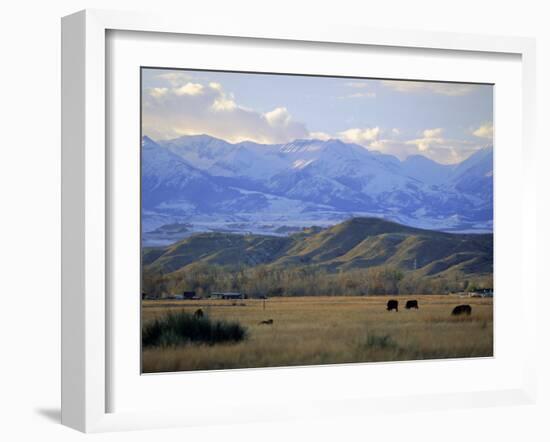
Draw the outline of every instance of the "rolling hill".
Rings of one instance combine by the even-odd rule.
[[[146,270],[170,273],[199,264],[223,266],[234,268],[264,265],[268,268],[295,268],[308,267],[333,272],[387,266],[426,277],[457,275],[491,275],[493,271],[493,234],[457,234],[426,230],[402,225],[377,218],[354,218],[327,228],[310,228],[289,236],[245,235],[230,233],[198,233],[167,247],[143,248],[143,263]]]

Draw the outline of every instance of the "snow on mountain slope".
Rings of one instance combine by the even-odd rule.
[[[151,209],[172,200],[185,200],[188,204],[198,209],[207,210],[213,205],[236,195],[236,193],[217,185],[210,176],[188,164],[179,157],[168,150],[160,146],[148,137],[144,137],[142,141],[142,201],[143,207]]]
[[[188,163],[201,170],[213,176],[230,177],[245,177],[255,179],[261,179],[270,176],[287,167],[287,163],[277,155],[279,151],[278,145],[262,145],[251,142],[244,142],[236,144],[231,144],[226,141],[203,135],[183,136],[174,140],[160,142],[159,144],[180,157]]]
[[[287,157],[294,167],[286,169],[283,174],[293,173],[295,168],[307,172],[311,176],[329,178],[341,184],[354,191],[369,195],[405,185],[409,179],[400,173],[398,160],[394,157],[371,152],[359,145],[343,143],[342,141],[332,139],[327,141],[311,140],[299,140],[280,147],[281,156]],[[301,167],[295,167],[296,163]]]
[[[414,155],[408,157],[402,164],[402,170],[410,177],[427,184],[436,185],[445,183],[448,179],[450,174],[455,166],[439,164],[433,161],[428,158],[421,155]]]
[[[463,193],[475,195],[479,197],[492,205],[493,197],[493,148],[489,147],[480,150],[472,155],[454,169],[452,179],[455,189]]]
[[[492,226],[492,148],[481,149],[459,165],[442,165],[421,156],[413,156],[402,162],[393,156],[371,151],[361,146],[336,140],[298,140],[282,145],[265,145],[249,142],[233,144],[205,135],[183,137],[157,143],[144,136],[142,147],[143,204],[147,211],[147,228],[156,227],[164,220],[175,222],[196,222],[200,219],[216,225],[240,223],[248,228],[261,223],[262,219],[295,225],[318,220],[319,224],[343,220],[356,213],[370,214],[421,227],[448,230],[490,230]]]

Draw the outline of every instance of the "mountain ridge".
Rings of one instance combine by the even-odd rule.
[[[422,156],[413,156],[401,161],[392,156],[339,140],[297,140],[284,144],[260,144],[247,141],[233,144],[207,135],[197,135],[156,142],[148,137],[142,139],[143,236],[166,224],[194,223],[188,234],[200,231],[231,230],[235,224],[243,227],[234,232],[273,233],[280,229],[300,228],[317,223],[326,226],[357,216],[375,216],[413,226],[445,231],[492,231],[493,212],[492,147],[483,148],[458,165],[443,165]]]
[[[386,266],[428,277],[454,276],[458,277],[488,275],[493,273],[493,234],[457,234],[434,231],[406,226],[376,218],[354,218],[324,229],[315,228],[284,237],[261,235],[241,235],[233,233],[198,233],[166,247],[143,248],[143,261],[146,269],[166,273],[177,272],[200,264],[236,268],[262,265],[272,269],[297,268],[312,268],[332,272]]]

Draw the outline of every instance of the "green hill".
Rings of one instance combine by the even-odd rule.
[[[168,274],[200,264],[222,266],[229,268],[250,268],[260,265],[273,269],[310,268],[333,272],[388,266],[407,273],[411,272],[420,277],[432,277],[456,275],[467,276],[491,275],[493,271],[493,234],[454,234],[414,228],[376,218],[354,218],[326,229],[311,229],[286,237],[216,233],[199,233],[165,248],[144,248],[143,253],[143,263],[146,270]]]

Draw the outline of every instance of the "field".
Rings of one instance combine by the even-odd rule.
[[[493,303],[491,298],[461,298],[457,296],[422,296],[330,297],[324,296],[271,298],[265,301],[257,299],[230,301],[221,300],[165,301],[144,301],[142,307],[143,324],[160,317],[170,311],[184,311],[192,313],[200,307],[210,318],[237,321],[248,329],[248,339],[238,343],[207,345],[189,344],[177,347],[161,347],[145,348],[142,355],[143,373],[178,371],[326,364],[493,356]],[[465,303],[472,305],[472,315],[455,317],[450,314],[454,306]],[[385,307],[388,299],[399,299],[399,312],[388,312]],[[407,299],[418,299],[419,309],[406,310],[404,306]],[[273,319],[273,325],[259,324],[264,320]]]

